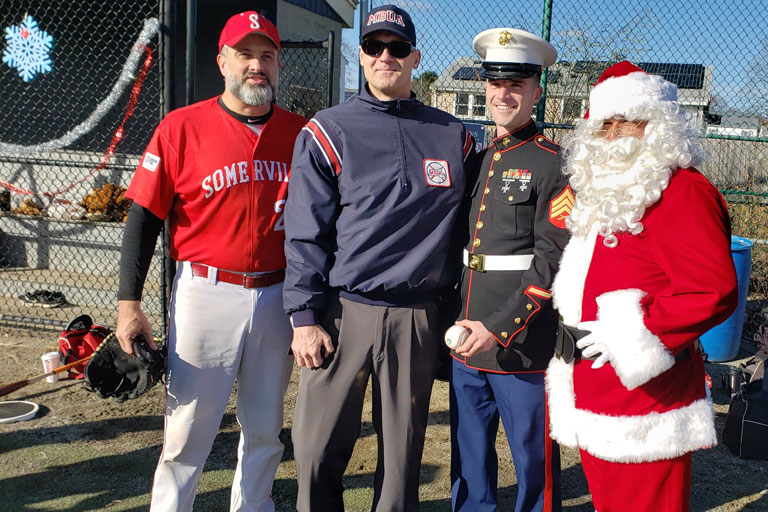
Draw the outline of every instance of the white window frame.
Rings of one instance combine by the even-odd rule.
[[[471,92],[457,91],[454,94],[454,114],[457,118],[469,120],[487,120],[488,118],[487,109],[485,99],[485,94],[476,94]],[[465,104],[459,102],[459,95],[464,94],[468,96],[468,102]],[[460,105],[467,105],[467,114],[459,114],[458,111]],[[474,108],[483,108],[483,115],[474,115]],[[477,97],[481,97],[482,101],[477,101]]]

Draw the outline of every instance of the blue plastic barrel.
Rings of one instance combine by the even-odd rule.
[[[731,236],[731,249],[738,281],[738,305],[733,314],[722,323],[701,336],[701,342],[709,360],[715,362],[721,362],[733,360],[738,355],[742,334],[745,315],[746,303],[750,277],[751,257],[753,242],[744,237]]]

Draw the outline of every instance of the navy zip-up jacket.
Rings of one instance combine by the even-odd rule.
[[[470,134],[458,119],[444,112],[427,106],[416,99],[381,101],[371,96],[367,89],[338,106],[317,113],[298,136],[294,150],[285,215],[287,269],[284,287],[284,306],[296,326],[318,324],[327,292],[338,291],[341,296],[363,303],[396,306],[414,305],[436,297],[443,289],[453,284],[460,258],[453,234],[454,223],[465,192],[464,164],[474,153],[474,144]]]

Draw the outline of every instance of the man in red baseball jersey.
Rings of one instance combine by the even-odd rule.
[[[196,487],[218,429],[234,383],[238,381],[237,418],[241,428],[237,467],[231,492],[231,510],[274,511],[270,490],[284,448],[278,438],[283,419],[283,397],[293,364],[289,352],[292,328],[282,310],[282,285],[285,265],[282,210],[286,197],[293,144],[306,119],[273,105],[278,79],[280,40],[274,24],[251,10],[231,17],[221,32],[217,61],[226,86],[222,95],[173,111],[161,122],[141,160],[127,194],[134,201],[125,229],[121,259],[117,336],[125,350],[132,353],[132,340],[139,334],[151,340],[151,328],[140,306],[141,292],[163,218],[169,220],[170,256],[179,262],[171,298],[164,445],[154,480],[151,507],[153,511],[192,511]]]
[[[725,202],[719,192],[695,168],[702,155],[689,120],[679,106],[676,86],[625,61],[608,68],[591,92],[588,119],[581,121],[567,147],[566,170],[577,201],[566,223],[572,234],[553,285],[553,298],[562,318],[556,345],[556,357],[551,360],[547,373],[551,436],[562,444],[578,447],[596,511],[688,511],[691,477],[691,452],[716,444],[712,404],[705,381],[704,363],[697,342],[700,335],[729,317],[736,305],[736,276],[730,252],[730,222]]]

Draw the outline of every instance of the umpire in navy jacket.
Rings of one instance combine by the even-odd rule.
[[[283,301],[294,327],[292,350],[302,370],[292,433],[297,470],[299,511],[344,511],[342,478],[360,430],[361,414],[367,382],[373,380],[373,420],[380,447],[374,486],[373,510],[393,511],[418,510],[418,482],[431,391],[442,335],[436,298],[456,281],[461,247],[452,242],[455,221],[465,193],[464,161],[474,155],[474,142],[465,127],[451,115],[424,105],[410,92],[411,73],[419,64],[414,25],[406,11],[388,4],[370,12],[361,32],[359,56],[367,82],[363,91],[345,103],[318,113],[300,133],[295,148],[285,214],[287,268]]]
[[[499,28],[484,31],[474,38],[474,50],[484,59],[482,75],[485,79],[487,108],[496,126],[496,138],[483,152],[477,180],[472,187],[466,248],[463,252],[462,311],[458,324],[472,331],[465,343],[454,350],[451,380],[452,473],[452,497],[454,510],[479,511],[496,509],[498,463],[495,446],[499,417],[503,421],[514,462],[518,486],[516,511],[560,509],[558,447],[549,439],[546,418],[544,372],[553,353],[557,319],[551,303],[550,287],[567,237],[565,220],[573,204],[573,196],[561,171],[560,147],[542,135],[532,120],[532,110],[541,97],[540,76],[542,68],[555,62],[558,53],[547,41],[523,31],[510,28]]]

